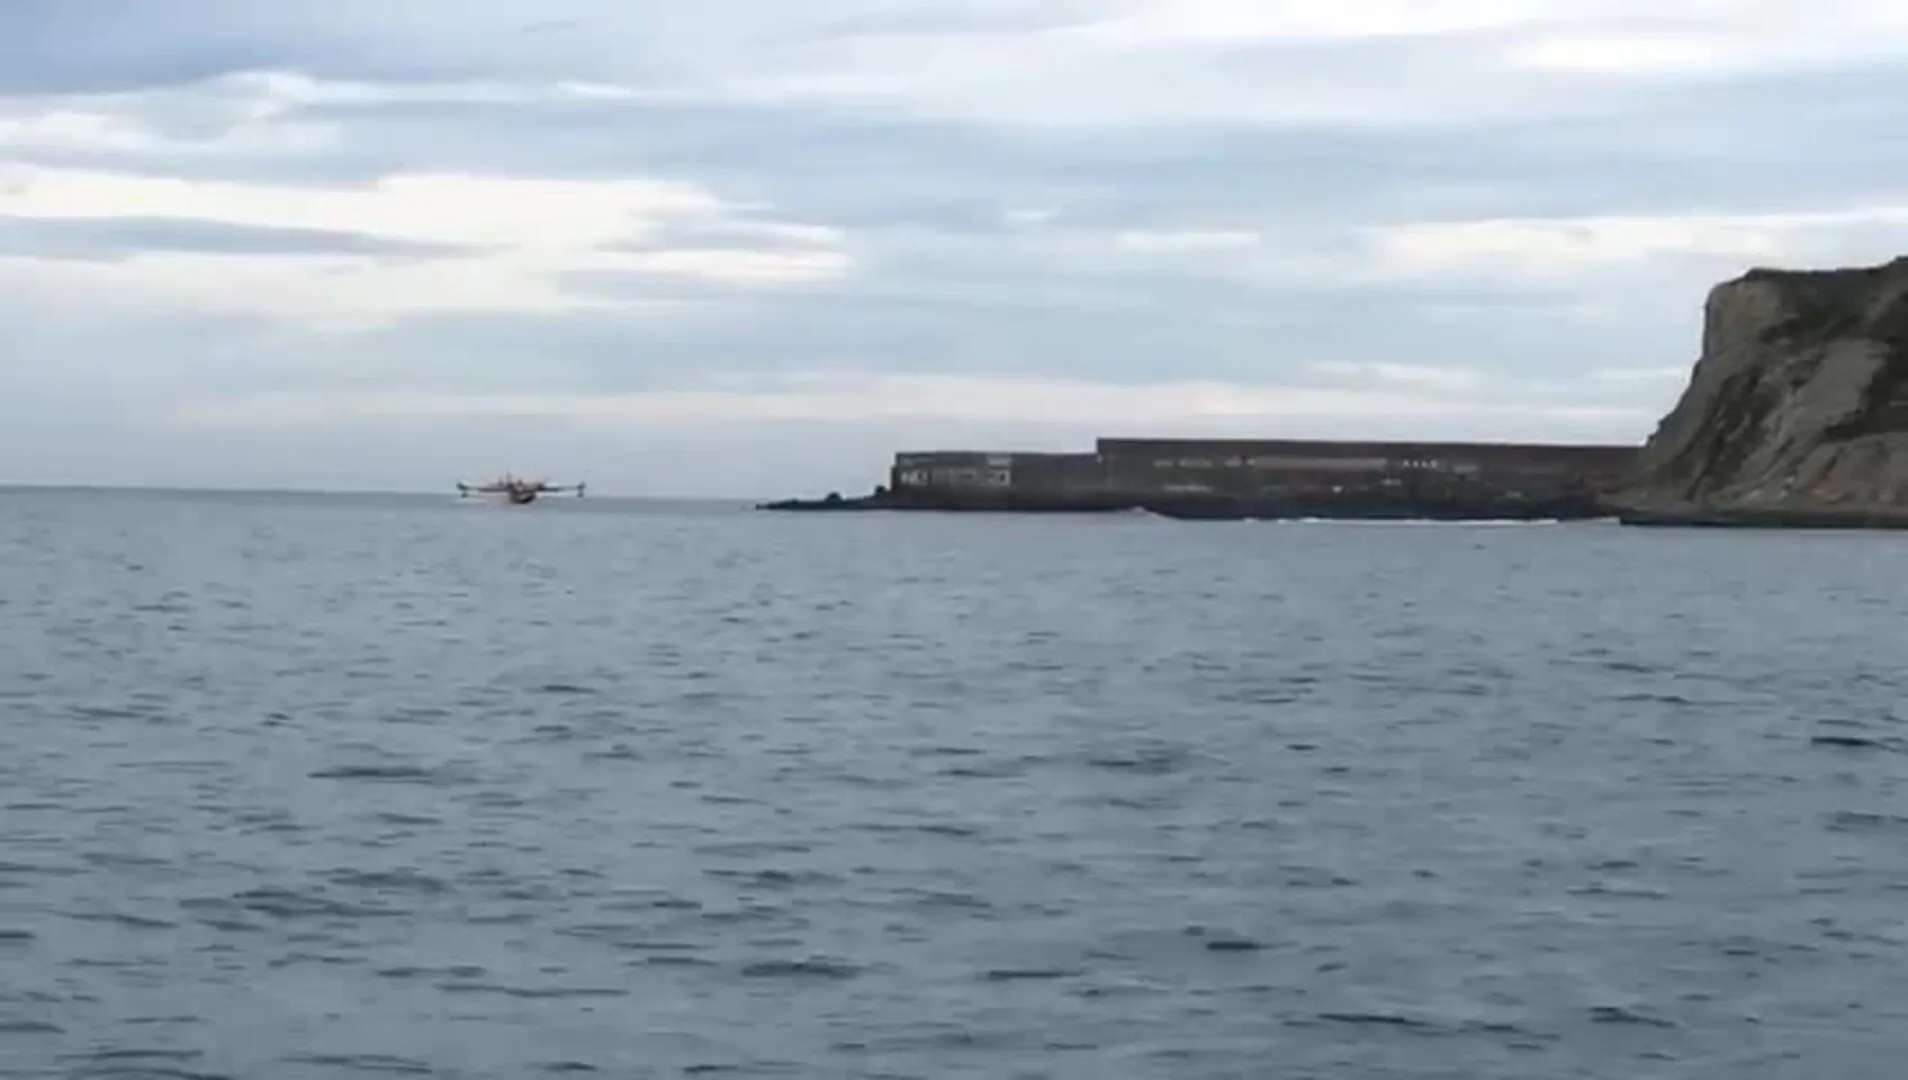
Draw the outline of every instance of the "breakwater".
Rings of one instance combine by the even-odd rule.
[[[1376,520],[1577,520],[1612,516],[1601,494],[1622,481],[1638,452],[1635,447],[1449,443],[1398,443],[1120,438],[1099,440],[1092,453],[906,452],[897,454],[886,483],[861,496],[782,500],[758,505],[760,509],[790,512],[925,511],[1017,513],[1099,513],[1141,510],[1180,520],[1267,520],[1309,518]]]
[[[1477,497],[1345,496],[1246,498],[1198,493],[1086,492],[1071,493],[934,491],[896,493],[884,490],[864,496],[844,497],[836,494],[820,499],[790,499],[760,504],[757,509],[788,512],[924,511],[934,512],[1067,514],[1142,511],[1178,520],[1215,521],[1332,519],[1355,520],[1590,520],[1615,516],[1616,511],[1595,498],[1568,497],[1525,499]]]
[[[1147,498],[1140,501],[1140,509],[1181,520],[1288,520],[1321,519],[1354,520],[1509,521],[1593,520],[1613,516],[1613,511],[1593,496],[1567,496],[1516,498],[1487,494],[1424,496],[1365,493],[1333,495],[1245,498],[1186,495]]]
[[[1135,509],[1140,504],[1136,498],[1115,492],[1089,490],[1076,492],[946,488],[890,489],[884,487],[864,496],[844,497],[835,492],[821,499],[788,499],[760,504],[757,509],[793,512],[919,511],[999,513],[1101,513]]]
[[[1627,506],[1618,506],[1612,513],[1621,524],[1643,527],[1834,530],[1908,530],[1908,508],[1772,506],[1690,506],[1639,508]]]

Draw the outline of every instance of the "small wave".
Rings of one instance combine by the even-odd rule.
[[[349,1054],[345,1055],[308,1055],[290,1059],[291,1063],[361,1072],[406,1075],[432,1075],[436,1072],[428,1062],[415,1059],[381,1054]]]
[[[114,1048],[95,1051],[84,1055],[79,1059],[96,1064],[117,1066],[118,1062],[156,1062],[161,1061],[182,1062],[199,1060],[205,1056],[201,1051],[164,1048]],[[182,1075],[167,1071],[164,1075]]]
[[[513,998],[554,1000],[596,998],[620,998],[630,996],[631,990],[614,987],[526,987],[494,983],[453,981],[436,983],[435,988],[441,992],[461,994],[497,994]]]
[[[1591,1018],[1593,1022],[1601,1024],[1632,1025],[1668,1029],[1678,1027],[1674,1021],[1646,1014],[1626,1007],[1604,1005],[1594,1007],[1591,1011]]]
[[[745,887],[768,890],[784,890],[807,886],[837,886],[844,883],[844,879],[838,875],[820,871],[771,868],[756,870],[737,870],[713,868],[703,871],[707,876],[735,883]]]
[[[1435,1030],[1438,1025],[1426,1020],[1400,1014],[1367,1012],[1326,1012],[1318,1014],[1318,1019],[1332,1023],[1391,1027],[1412,1030]]]
[[[863,969],[856,965],[841,961],[818,957],[799,960],[780,960],[760,961],[746,965],[741,972],[744,976],[754,978],[797,978],[850,979],[862,973]]]
[[[249,911],[280,919],[325,918],[355,919],[398,915],[397,911],[374,906],[339,902],[324,896],[279,888],[268,887],[240,892],[231,898],[230,903]]]
[[[1847,833],[1897,832],[1908,829],[1908,817],[1900,815],[1851,811],[1838,811],[1828,815],[1827,824],[1829,831]]]
[[[988,981],[996,982],[1042,980],[1057,980],[1081,977],[1085,973],[1079,969],[1057,968],[999,968],[988,970],[983,977]]]
[[[346,887],[360,888],[376,892],[407,892],[425,894],[436,894],[448,891],[449,885],[441,879],[413,870],[375,871],[341,870],[327,876],[330,883]]]
[[[342,766],[315,770],[308,774],[311,779],[331,779],[406,782],[428,782],[436,778],[436,774],[425,768],[414,766],[395,766]]]
[[[171,929],[176,927],[176,923],[151,917],[115,912],[80,912],[69,913],[68,917],[78,921],[100,923],[113,923],[133,929]]]
[[[1229,936],[1216,936],[1205,940],[1204,947],[1208,952],[1229,953],[1245,953],[1261,951],[1267,947],[1259,942],[1248,938]]]
[[[1811,745],[1830,748],[1865,750],[1897,751],[1901,748],[1895,740],[1850,736],[1817,734],[1810,738]]]
[[[472,980],[483,977],[488,972],[484,968],[472,965],[452,965],[441,967],[415,966],[403,966],[378,969],[375,974],[382,978],[399,979],[439,978]]]

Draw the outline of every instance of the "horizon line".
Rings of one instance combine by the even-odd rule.
[[[81,494],[195,494],[277,496],[296,495],[402,497],[406,498],[444,496],[454,501],[459,498],[453,485],[448,491],[428,489],[331,487],[285,487],[231,486],[215,484],[111,483],[0,481],[0,493]],[[594,499],[624,502],[635,501],[660,502],[749,502],[770,496],[609,493],[583,496],[583,501]]]

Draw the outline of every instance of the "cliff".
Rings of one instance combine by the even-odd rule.
[[[1818,271],[1755,270],[1713,288],[1706,299],[1701,354],[1681,400],[1659,425],[1639,456],[1636,478],[1618,501],[1642,517],[1685,514],[1777,524],[1785,514],[1814,523],[1844,515],[1868,525],[1898,516],[1908,524],[1908,256],[1879,266]]]

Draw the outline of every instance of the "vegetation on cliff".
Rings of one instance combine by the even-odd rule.
[[[1825,512],[1908,512],[1908,257],[1877,266],[1815,271],[1756,269],[1712,289],[1706,301],[1701,355],[1681,399],[1652,435],[1639,459],[1637,480],[1622,501],[1634,507],[1694,507],[1718,510]]]

